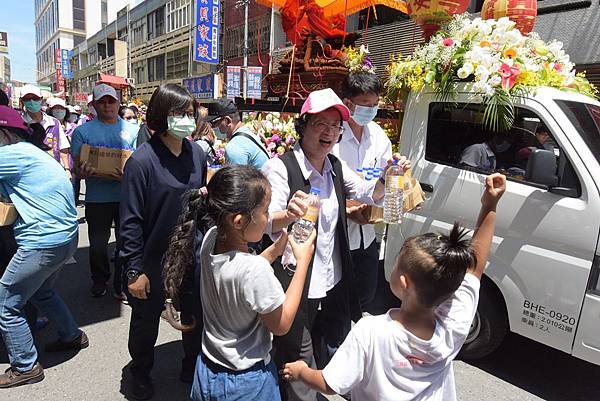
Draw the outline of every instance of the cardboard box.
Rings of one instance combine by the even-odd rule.
[[[13,224],[16,220],[18,216],[18,213],[14,205],[11,203],[0,202],[0,226],[8,226]]]
[[[110,179],[115,179],[112,175],[118,170],[122,172],[129,157],[132,155],[133,151],[129,150],[116,149],[103,147],[93,147],[87,144],[82,144],[80,155],[80,160],[89,163],[91,167],[93,167],[96,172],[92,175]]]
[[[404,180],[403,203],[403,212],[409,212],[419,207],[425,200],[425,195],[418,181],[408,175],[409,180]],[[374,205],[370,205],[365,212],[369,217],[369,224],[376,224],[383,221],[383,208]],[[346,205],[348,207],[360,206],[362,204],[355,200],[347,200]]]

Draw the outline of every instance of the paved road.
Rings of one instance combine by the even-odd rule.
[[[127,371],[122,368],[128,363],[127,341],[130,309],[108,296],[98,299],[90,298],[87,254],[88,246],[86,224],[81,224],[80,247],[75,257],[76,263],[67,265],[61,275],[59,290],[71,308],[78,322],[90,338],[90,347],[77,354],[40,354],[40,361],[45,368],[46,379],[38,384],[7,390],[0,390],[0,401],[34,400],[38,401],[83,400],[113,401],[126,399],[121,390],[126,385]],[[498,351],[489,357],[476,363],[454,362],[459,400],[472,401],[491,400],[498,401],[553,400],[557,401],[600,400],[600,368],[512,334]],[[180,335],[165,322],[161,322],[159,340],[156,349],[156,366],[153,374],[156,390],[155,400],[175,401],[188,399],[189,387],[178,380],[179,365],[182,354]],[[40,345],[53,339],[54,331],[51,325],[36,335],[36,343]],[[0,346],[0,370],[9,366],[5,351]],[[331,400],[342,400],[332,396]]]

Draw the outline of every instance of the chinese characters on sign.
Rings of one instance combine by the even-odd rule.
[[[71,68],[70,60],[72,56],[73,52],[69,50],[64,49],[62,50],[61,51],[61,68],[62,76],[67,79],[71,79],[73,78],[73,74]]]
[[[55,51],[55,58],[56,80],[56,91],[59,92],[63,92],[65,88],[64,85],[64,80],[62,75],[61,64],[61,50],[57,48]]]
[[[183,81],[183,86],[187,88],[194,98],[199,99],[211,99],[215,98],[215,75],[207,75],[203,76],[185,79]]]
[[[227,97],[232,99],[240,95],[240,91],[241,87],[240,83],[241,73],[241,67],[237,66],[228,66],[226,71],[227,77]]]
[[[194,60],[198,62],[202,62],[214,64],[218,64],[220,13],[220,0],[196,0],[196,7],[195,36],[195,45]]]
[[[247,78],[248,80],[246,88],[247,88],[247,97],[249,98],[260,99],[262,96],[261,92],[262,90],[262,67],[247,67]]]

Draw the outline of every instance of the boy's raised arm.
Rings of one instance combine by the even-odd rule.
[[[473,237],[473,247],[475,251],[477,259],[477,265],[469,272],[481,279],[485,268],[490,250],[495,228],[496,220],[496,208],[499,201],[506,189],[506,176],[496,173],[486,177],[485,184],[485,190],[481,200],[482,204],[476,226],[475,233]]]

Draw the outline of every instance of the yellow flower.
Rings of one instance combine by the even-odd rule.
[[[485,40],[484,40],[479,43],[480,48],[481,47],[491,47],[491,43]]]
[[[503,53],[504,57],[510,58],[513,59],[516,57],[517,53],[513,48],[509,48],[511,49],[506,49]]]

